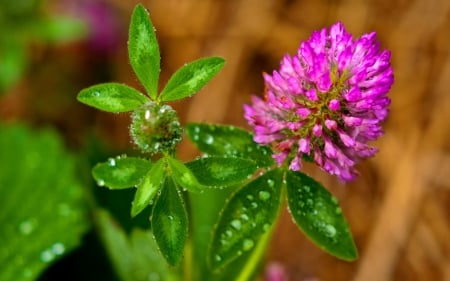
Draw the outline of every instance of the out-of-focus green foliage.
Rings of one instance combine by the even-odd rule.
[[[29,56],[27,49],[31,43],[37,42],[48,43],[66,42],[78,39],[86,33],[86,28],[84,23],[79,20],[64,17],[47,15],[42,8],[43,1],[35,0],[20,0],[16,1],[4,0],[0,0],[0,91],[0,95],[19,80],[24,73],[28,64]]]
[[[51,131],[33,132],[25,127],[17,126],[0,126],[0,266],[0,280],[34,280],[46,268],[61,257],[79,245],[81,237],[90,224],[87,219],[83,189],[75,173],[75,162],[73,157],[66,152],[57,135]]]

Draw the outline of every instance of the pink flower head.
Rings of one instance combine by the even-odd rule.
[[[381,122],[387,117],[390,100],[387,96],[393,82],[393,71],[390,64],[390,51],[381,49],[374,33],[365,34],[354,40],[351,34],[347,33],[342,23],[338,22],[329,28],[314,32],[309,39],[301,44],[296,55],[292,56],[286,55],[281,62],[280,69],[271,75],[264,74],[266,92],[264,100],[253,95],[252,104],[244,106],[246,120],[255,130],[255,141],[263,145],[270,145],[274,152],[274,157],[279,166],[286,165],[292,170],[300,170],[303,156],[314,160],[321,168],[345,181],[354,179],[358,175],[354,165],[363,159],[373,156],[377,149],[366,144],[382,136]]]

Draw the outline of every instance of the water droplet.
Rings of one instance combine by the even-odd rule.
[[[243,250],[246,251],[251,250],[249,249],[253,248],[254,244],[254,241],[250,239],[245,239],[243,242]]]
[[[225,233],[228,237],[232,237],[233,234],[231,230],[227,230]]]
[[[335,236],[337,231],[336,231],[335,227],[330,224],[326,224],[323,228],[324,233],[327,237],[331,237],[330,238]]]
[[[273,187],[274,185],[274,180],[270,179],[269,180],[268,178],[267,183],[269,187]]]
[[[116,164],[116,162],[114,158],[109,158],[108,161],[109,166],[110,166],[114,167]]]
[[[99,97],[100,96],[100,92],[96,91],[93,93],[95,97]]]
[[[104,186],[105,185],[105,181],[101,179],[97,180],[97,185],[100,186]]]
[[[252,202],[251,205],[252,208],[255,209],[259,206],[258,205],[256,202]]]
[[[268,231],[270,228],[270,224],[264,224],[263,226],[263,230],[266,231]]]
[[[318,212],[315,208],[312,212],[312,215],[316,216],[318,213]]]
[[[194,127],[194,131],[197,135],[200,131],[200,127],[196,126]]]
[[[222,260],[221,256],[217,255],[215,255],[215,260],[219,262]]]
[[[49,249],[42,251],[40,257],[41,261],[46,262],[51,262],[55,257],[54,253]]]
[[[248,221],[249,219],[248,215],[244,214],[242,214],[241,217],[243,220]]]
[[[254,198],[252,195],[247,195],[246,198],[251,201],[255,199]]]
[[[174,219],[173,216],[169,215],[168,218],[168,219],[172,221]]]
[[[310,192],[311,188],[309,186],[305,185],[304,187],[303,185],[303,190],[306,192]]]
[[[147,120],[149,120],[151,116],[151,114],[150,110],[146,110],[144,114],[144,118]]]
[[[206,144],[212,144],[214,141],[214,137],[211,135],[207,134],[206,136],[205,134],[204,141]]]
[[[315,202],[311,199],[309,197],[306,201],[306,205],[310,207],[312,207],[314,203]]]
[[[34,230],[37,224],[35,220],[31,219],[30,220],[26,220],[21,222],[18,227],[21,234],[26,235],[31,234]]]
[[[258,196],[259,194],[259,199],[263,201],[268,201],[266,200],[270,199],[271,195],[269,192],[265,191],[259,191]]]
[[[340,214],[342,213],[342,209],[339,207],[338,206],[335,210],[335,213],[339,215]]]
[[[232,220],[231,223],[232,227],[233,227],[237,230],[239,230],[241,227],[242,226],[241,221],[236,219],[237,220]]]
[[[65,248],[64,244],[63,244],[59,242],[54,244],[53,244],[51,248],[52,253],[56,255],[61,255],[65,252]]]

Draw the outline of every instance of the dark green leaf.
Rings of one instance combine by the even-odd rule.
[[[129,237],[125,232],[107,211],[99,209],[94,213],[99,234],[115,271],[122,281],[163,280],[168,280],[169,269],[164,259],[161,255],[151,232],[137,228],[133,228]]]
[[[197,179],[190,169],[187,168],[185,164],[174,158],[168,157],[168,161],[172,176],[176,183],[184,189],[188,190],[191,192],[199,192],[206,188],[206,187],[199,183]]]
[[[212,125],[196,123],[187,124],[186,131],[187,135],[202,152],[209,155],[240,157],[255,161],[259,167],[267,167],[274,164],[271,154],[270,148],[258,145],[253,141],[253,137],[249,132],[232,126],[218,125]]]
[[[302,173],[289,171],[286,175],[288,202],[291,213],[295,222],[305,234],[308,237],[322,249],[327,252],[339,258],[346,260],[355,260],[358,255],[347,223],[338,204],[337,199],[330,194],[323,186],[312,178]]]
[[[79,181],[75,158],[64,149],[61,139],[54,133],[49,131],[33,132],[23,126],[17,126],[11,127],[0,126],[0,226],[0,280],[36,280],[45,269],[78,246],[84,233],[89,228],[89,223],[83,187]]]
[[[218,73],[225,63],[224,59],[217,57],[210,57],[208,58],[203,58],[192,62],[183,66],[174,73],[161,93],[160,98],[163,101],[171,101],[181,99],[192,95],[198,91],[204,86]]]
[[[241,158],[233,157],[217,157],[213,156],[198,159],[186,164],[201,184],[212,187],[225,187],[238,184],[249,178],[257,169],[256,163],[253,161]]]
[[[132,204],[131,216],[134,217],[150,204],[157,193],[161,189],[165,176],[165,162],[162,158],[154,164],[139,184]]]
[[[77,98],[80,102],[104,111],[116,113],[132,111],[133,110],[148,102],[150,100],[138,91],[123,84],[115,83],[105,83],[92,86],[83,90],[78,94]]]
[[[110,189],[122,189],[137,186],[149,170],[151,166],[151,162],[142,158],[130,157],[119,157],[115,158],[111,158],[106,162],[97,164],[92,171],[93,176],[99,186],[105,186]]]
[[[155,99],[157,95],[159,75],[160,73],[160,54],[159,47],[153,25],[145,8],[139,3],[135,8],[132,15],[129,31],[128,52],[131,65],[135,73],[151,98]]]
[[[151,219],[152,229],[159,248],[169,264],[173,265],[177,265],[180,261],[183,255],[188,232],[188,220],[186,211],[182,197],[176,186],[174,181],[172,178],[168,177],[165,181],[161,194],[158,198],[154,207]]]
[[[262,234],[268,231],[273,223],[278,213],[281,204],[282,172],[279,170],[272,170],[254,180],[234,194],[230,200],[225,206],[218,223],[213,233],[213,238],[209,255],[209,259],[211,266],[214,270],[224,266],[241,255],[242,253],[250,250],[255,246]]]

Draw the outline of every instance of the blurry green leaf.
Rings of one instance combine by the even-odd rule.
[[[300,172],[296,172],[288,171],[286,175],[286,183],[289,209],[295,222],[304,233],[308,237],[318,246],[325,251],[339,258],[350,261],[355,260],[358,256],[354,242],[347,223],[338,204],[337,199],[330,194],[323,186],[312,178]]]
[[[234,157],[217,157],[213,156],[198,159],[186,164],[201,184],[212,187],[225,187],[241,183],[253,174],[257,168],[256,163],[250,160]]]
[[[23,43],[13,39],[8,40],[0,40],[0,95],[4,93],[7,89],[17,83],[21,77],[27,65],[27,55],[25,47]]]
[[[161,101],[171,101],[181,99],[193,95],[203,87],[218,73],[225,63],[224,59],[217,57],[211,57],[207,58],[203,58],[192,62],[183,66],[174,73],[161,93],[160,96]]]
[[[270,148],[258,145],[254,142],[250,133],[242,129],[233,126],[217,125],[212,125],[196,123],[191,123],[186,126],[186,133],[193,143],[204,153],[209,155],[224,156],[240,157],[255,161],[259,167],[267,167],[274,164],[271,154]]]
[[[209,255],[209,261],[213,270],[221,268],[244,253],[245,252],[253,249],[263,233],[268,231],[276,218],[281,204],[282,174],[281,170],[272,170],[254,180],[234,194],[225,206],[222,212],[218,223],[213,233],[213,237]]]
[[[115,270],[120,279],[124,281],[170,280],[175,280],[170,275],[171,273],[164,259],[161,255],[151,232],[142,230],[137,228],[133,229],[129,238],[124,231],[108,212],[101,209],[95,212],[96,221],[100,236],[106,249]]]
[[[205,189],[205,186],[199,183],[197,179],[190,169],[187,168],[185,164],[174,158],[170,157],[169,156],[168,161],[172,176],[176,183],[184,189],[188,190],[191,192],[199,192]]]
[[[135,8],[132,15],[129,31],[128,52],[131,65],[135,73],[151,98],[155,99],[157,95],[159,75],[160,73],[160,53],[158,44],[153,25],[145,8],[139,3]]]
[[[167,261],[171,265],[177,265],[180,261],[184,253],[184,247],[187,239],[188,231],[188,218],[181,194],[177,189],[174,181],[172,178],[168,177],[165,181],[162,191],[155,204],[151,218],[152,230],[160,250]]]
[[[161,188],[165,178],[165,164],[164,159],[160,159],[154,164],[139,184],[132,204],[131,216],[134,217],[150,204],[157,193]]]
[[[93,176],[99,186],[105,186],[110,189],[122,189],[137,186],[149,170],[151,166],[151,162],[142,158],[130,157],[119,157],[115,158],[111,158],[106,162],[97,164],[92,171]]]
[[[104,111],[116,113],[132,111],[133,110],[148,102],[150,100],[138,91],[126,85],[117,83],[105,83],[92,86],[84,89],[78,94],[77,98],[80,102]]]
[[[58,16],[56,17],[48,18],[44,18],[36,22],[29,28],[33,31],[29,34],[37,39],[53,42],[61,43],[73,41],[81,38],[87,34],[87,27],[85,22],[79,19]]]
[[[7,127],[0,126],[0,260],[0,280],[35,280],[40,273],[51,264],[79,245],[81,237],[89,226],[83,192],[83,188],[78,181],[74,158],[66,152],[58,136],[51,131],[33,132],[24,127],[16,125]]]

